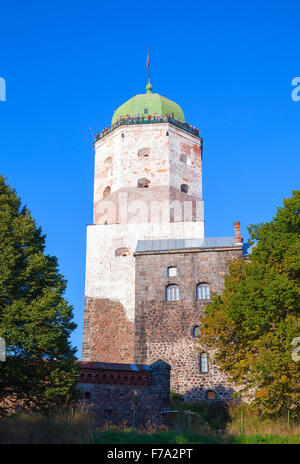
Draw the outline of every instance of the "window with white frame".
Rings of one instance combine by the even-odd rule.
[[[199,300],[206,300],[210,299],[210,288],[209,284],[205,283],[199,283],[196,288],[196,299]]]
[[[170,278],[171,277],[177,276],[177,268],[175,266],[171,266],[170,267],[169,266],[167,270],[167,274]]]
[[[179,288],[177,285],[171,284],[173,285],[168,285],[166,288],[166,301],[178,301],[179,299]]]
[[[208,359],[207,352],[206,354],[205,352],[200,355],[200,372],[203,373],[207,373],[208,371]]]

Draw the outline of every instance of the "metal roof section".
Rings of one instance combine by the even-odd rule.
[[[95,362],[87,361],[77,361],[77,364],[83,369],[95,369],[114,370],[135,371],[152,371],[152,367],[147,365],[138,364],[134,364],[112,363]]]
[[[209,237],[207,238],[176,239],[154,240],[139,240],[136,249],[136,253],[151,252],[161,252],[168,251],[185,250],[200,249],[223,248],[234,247],[244,245],[241,243],[235,243],[235,237]]]

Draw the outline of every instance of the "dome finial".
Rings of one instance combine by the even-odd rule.
[[[146,88],[146,93],[148,94],[152,94],[152,86],[150,82],[150,80],[149,80],[147,85]]]
[[[146,92],[147,94],[151,94],[152,92],[152,86],[150,82],[150,46],[148,46],[148,54],[147,61],[146,65],[148,69],[148,83],[146,87]]]

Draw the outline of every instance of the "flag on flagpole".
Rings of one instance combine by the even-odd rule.
[[[150,45],[148,48],[148,54],[147,61],[146,65],[148,69],[148,81],[150,84]]]

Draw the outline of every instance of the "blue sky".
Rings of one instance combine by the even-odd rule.
[[[86,225],[92,223],[93,167],[93,140],[89,126],[96,132],[109,124],[114,110],[133,95],[144,92],[147,81],[147,46],[151,45],[151,79],[154,91],[174,100],[182,106],[188,122],[199,127],[204,141],[203,183],[205,206],[205,236],[233,236],[233,220],[240,220],[243,237],[247,240],[247,225],[271,219],[283,198],[290,197],[293,189],[299,189],[299,140],[300,102],[291,100],[292,78],[300,75],[299,52],[300,39],[299,30],[300,4],[295,1],[197,1],[186,3],[176,0],[169,2],[116,1],[112,2],[54,0],[50,2],[2,2],[0,14],[0,76],[7,81],[7,102],[0,102],[0,173],[6,176],[47,236],[47,252],[58,257],[61,271],[68,280],[67,298],[74,306],[78,328],[72,338],[80,359],[83,321]]]

